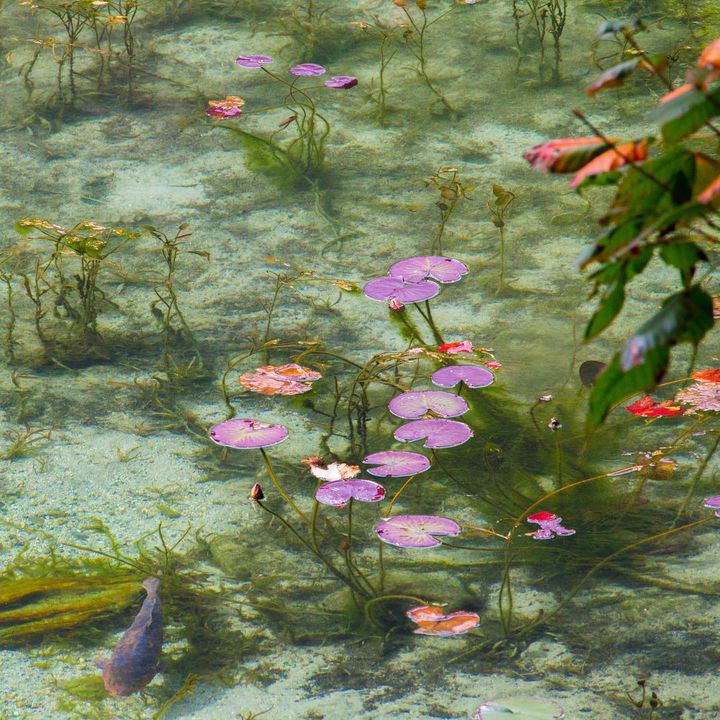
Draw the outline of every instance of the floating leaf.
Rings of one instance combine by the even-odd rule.
[[[396,300],[401,304],[422,302],[436,296],[439,292],[439,287],[434,281],[424,280],[417,282],[405,282],[402,278],[387,276],[369,281],[362,290],[366,296],[372,299],[385,302]]]
[[[388,406],[391,413],[398,417],[405,419],[414,419],[421,418],[430,412],[442,417],[454,417],[464,414],[468,409],[467,402],[461,397],[450,392],[431,390],[405,392],[392,398]]]
[[[582,363],[579,368],[579,376],[582,384],[586,387],[592,387],[598,377],[607,366],[605,362],[590,360]]]
[[[369,474],[381,477],[401,477],[414,475],[426,471],[430,466],[430,461],[426,456],[419,453],[404,451],[384,451],[368,455],[363,460],[363,464],[375,464],[379,466],[367,469]]]
[[[210,430],[210,437],[215,444],[238,449],[250,449],[261,448],[278,444],[284,441],[288,436],[288,431],[285,426],[278,424],[270,424],[250,419],[235,418],[213,426]]]
[[[383,542],[403,548],[425,548],[436,547],[442,544],[435,536],[456,536],[460,534],[461,528],[456,522],[450,519],[438,516],[422,515],[398,515],[384,520],[375,527],[375,532]]]
[[[413,633],[443,637],[448,637],[466,633],[477,626],[481,620],[477,613],[466,611],[456,611],[445,615],[443,608],[439,606],[419,606],[406,611],[406,616],[418,625]]]
[[[473,431],[466,423],[445,419],[424,419],[413,421],[399,427],[394,433],[395,440],[410,442],[422,439],[427,439],[423,447],[432,448],[446,448],[453,447],[463,444],[473,436]]]
[[[430,278],[442,283],[451,283],[459,281],[468,271],[467,266],[459,260],[441,256],[418,256],[399,261],[392,265],[389,272],[391,276],[400,278],[407,282],[417,282]]]
[[[450,365],[442,368],[433,373],[431,380],[436,386],[447,388],[453,387],[462,381],[468,388],[480,388],[490,386],[494,381],[495,377],[492,372],[484,368],[473,365]]]
[[[343,507],[352,499],[364,502],[377,502],[383,499],[386,493],[385,488],[381,485],[372,481],[363,479],[353,479],[330,482],[320,485],[316,492],[316,499],[323,504],[339,507]]]

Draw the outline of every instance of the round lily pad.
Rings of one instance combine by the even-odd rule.
[[[282,443],[288,436],[288,429],[283,425],[265,423],[251,419],[234,418],[212,427],[209,433],[211,440],[219,445],[239,449],[251,449],[262,448]]]
[[[426,471],[430,466],[430,461],[425,455],[407,451],[383,451],[367,455],[363,460],[363,464],[378,465],[366,471],[370,474],[380,477],[398,477],[414,475]]]
[[[445,388],[455,387],[459,382],[463,382],[468,388],[481,388],[491,385],[494,381],[495,377],[492,372],[484,368],[473,365],[450,365],[442,368],[433,373],[431,379],[433,384]]]
[[[396,416],[405,419],[414,419],[421,418],[429,412],[444,418],[460,416],[469,410],[467,403],[462,397],[450,392],[434,390],[407,391],[396,396],[389,402],[388,408]]]

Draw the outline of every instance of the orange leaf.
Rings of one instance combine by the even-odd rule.
[[[645,140],[634,142],[624,143],[602,153],[589,162],[574,176],[570,184],[570,188],[575,188],[588,177],[619,169],[628,163],[642,161],[647,158],[648,146]]]
[[[697,63],[699,67],[708,69],[713,68],[720,70],[720,38],[717,38],[705,48],[699,58]]]
[[[716,383],[720,383],[720,368],[713,368],[710,369],[694,372],[691,377],[693,379]]]

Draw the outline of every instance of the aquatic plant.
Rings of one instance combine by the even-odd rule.
[[[46,360],[54,358],[66,361],[107,358],[107,348],[98,321],[102,312],[114,306],[101,284],[101,276],[108,258],[129,242],[136,240],[139,234],[123,228],[104,226],[88,221],[81,222],[68,229],[45,220],[26,218],[16,223],[16,230],[25,237],[36,231],[40,234],[32,238],[50,246],[49,253],[42,249],[36,256],[32,268],[19,273],[26,294],[34,308],[34,323],[36,334],[44,349]]]
[[[436,536],[456,536],[460,534],[461,528],[459,524],[452,520],[444,517],[424,515],[396,515],[381,521],[375,528],[375,533],[383,542],[403,548],[422,549],[436,547],[443,544]]]
[[[387,103],[388,85],[386,74],[391,63],[397,54],[401,43],[399,36],[402,28],[397,25],[382,20],[376,15],[370,15],[361,20],[355,20],[349,24],[378,39],[378,66],[377,89],[373,79],[370,83],[368,93],[373,100],[377,104],[379,121],[381,126],[386,126],[388,107]]]
[[[457,9],[460,6],[452,6],[430,19],[427,12],[428,4],[425,0],[412,0],[412,5],[405,0],[393,0],[394,4],[399,7],[406,19],[408,24],[403,34],[403,38],[406,47],[414,57],[417,63],[415,68],[417,75],[435,97],[435,102],[439,102],[445,112],[455,116],[456,111],[439,87],[430,77],[428,73],[428,62],[427,37],[429,29],[436,23]]]
[[[720,186],[718,163],[712,139],[700,139],[701,151],[685,143],[691,134],[705,126],[715,139],[720,133],[711,121],[720,114],[717,83],[720,76],[720,39],[708,45],[686,77],[686,83],[675,89],[664,73],[665,59],[650,55],[637,43],[636,34],[642,26],[625,22],[607,22],[598,31],[598,38],[620,38],[626,45],[631,59],[605,72],[601,79],[587,86],[589,94],[620,85],[635,72],[646,71],[668,90],[654,113],[664,144],[651,158],[646,156],[655,138],[651,135],[625,143],[607,136],[580,111],[574,113],[593,134],[591,138],[552,140],[526,152],[525,157],[532,165],[548,172],[575,172],[574,186],[578,192],[596,185],[615,186],[615,198],[603,219],[604,233],[580,259],[581,269],[596,263],[600,266],[591,276],[595,293],[600,295],[598,307],[586,327],[585,339],[595,338],[615,321],[623,307],[628,283],[645,269],[654,257],[678,273],[680,290],[666,297],[660,310],[641,326],[599,376],[591,389],[588,429],[597,427],[615,405],[634,393],[652,391],[669,368],[671,348],[680,343],[699,344],[714,323],[712,297],[695,279],[698,268],[708,259],[703,246],[716,243],[715,188]]]
[[[162,348],[162,368],[164,375],[160,390],[167,389],[176,390],[182,385],[202,377],[204,373],[204,364],[201,350],[180,306],[175,281],[179,258],[183,255],[189,254],[209,259],[209,255],[206,251],[185,247],[186,241],[193,234],[188,232],[189,224],[183,223],[178,228],[174,236],[170,236],[150,224],[142,228],[160,243],[160,249],[165,268],[165,273],[161,284],[154,287],[155,298],[150,305],[150,310],[160,326]]]
[[[135,46],[133,25],[138,9],[138,0],[109,0],[102,2],[91,0],[26,0],[20,4],[28,7],[33,14],[38,13],[55,20],[65,35],[64,41],[53,36],[32,42],[34,46],[33,57],[20,68],[30,94],[33,90],[33,84],[30,78],[42,52],[46,49],[56,65],[56,95],[45,101],[47,105],[57,105],[61,116],[66,106],[74,106],[80,95],[78,80],[84,73],[78,72],[76,57],[79,50],[86,51],[84,57],[91,57],[98,61],[96,90],[102,90],[114,65],[120,65],[124,71],[128,102],[133,101],[135,82],[135,70],[134,66]],[[113,37],[121,27],[122,49],[117,51],[113,44]],[[84,39],[92,44],[83,44]]]
[[[295,79],[291,81],[274,72],[267,67],[273,63],[273,57],[266,55],[239,55],[235,62],[241,68],[261,70],[285,90],[286,94],[277,107],[285,108],[291,115],[279,125],[281,130],[292,126],[296,133],[294,139],[284,144],[278,143],[275,139],[276,132],[268,137],[264,137],[235,126],[220,125],[242,139],[252,164],[252,153],[263,152],[266,156],[266,166],[274,173],[289,173],[294,182],[304,182],[315,188],[322,175],[325,157],[325,144],[330,131],[330,126],[327,120],[319,111],[313,95],[314,87],[299,85],[297,78],[323,76],[327,68],[314,63],[302,63],[289,68],[289,72]],[[225,101],[210,101],[207,114],[217,120],[237,118],[242,114],[240,108],[246,101],[230,95]],[[334,76],[323,85],[332,89],[347,89],[357,84],[357,78],[346,76]],[[259,112],[246,109],[245,116]],[[262,165],[256,162],[253,169],[261,169]]]
[[[503,291],[505,284],[506,240],[505,230],[506,224],[506,215],[510,207],[517,199],[518,196],[494,182],[492,189],[494,201],[487,201],[487,206],[490,212],[490,219],[493,224],[498,230],[500,242],[500,265],[498,285],[498,292]]]
[[[442,240],[446,227],[460,200],[469,198],[467,194],[474,189],[477,185],[461,183],[458,179],[458,169],[451,167],[441,167],[425,182],[426,187],[433,187],[439,191],[440,199],[435,203],[439,211],[439,222],[433,237],[431,245],[431,253],[442,253]]]
[[[521,66],[527,35],[532,35],[539,53],[538,68],[538,74],[541,80],[545,80],[546,62],[546,39],[549,33],[552,38],[553,54],[553,64],[550,79],[554,82],[560,81],[561,47],[560,42],[566,24],[568,7],[567,0],[512,0],[512,15],[515,27],[515,37],[518,54],[517,68]],[[525,28],[521,23],[526,19]]]

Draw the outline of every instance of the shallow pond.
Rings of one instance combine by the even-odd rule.
[[[719,531],[702,498],[717,493],[716,435],[706,417],[642,419],[620,409],[587,441],[583,426],[588,393],[578,374],[583,361],[605,361],[664,295],[668,274],[655,268],[634,284],[622,322],[588,345],[581,338],[594,302],[575,260],[594,236],[606,196],[601,189],[582,196],[528,166],[521,153],[548,138],[588,134],[571,110],[581,106],[597,127],[630,137],[647,127],[647,100],[662,93],[648,77],[590,99],[583,89],[621,51],[615,44],[593,45],[603,19],[644,14],[650,30],[642,37],[652,51],[678,50],[682,67],[720,30],[714,2],[637,1],[428,3],[424,26],[422,3],[169,0],[19,4],[0,0],[0,87],[0,280],[0,466],[0,551],[0,718],[470,718],[488,700],[534,696],[560,705],[568,718],[715,718],[720,716],[717,639]],[[109,698],[94,661],[109,655],[143,603],[141,581],[159,575],[165,625],[162,670],[142,693]],[[392,439],[427,397],[389,413],[388,401],[404,391],[439,390],[433,372],[470,362],[494,382],[452,389],[466,405],[454,417],[474,432],[434,450]],[[430,302],[393,309],[362,294],[361,287],[405,257],[447,255],[466,265]],[[366,504],[367,483],[340,507],[315,503],[317,477],[385,450],[421,452],[431,460],[429,472],[398,477],[361,474],[385,487],[383,500]],[[232,449],[212,442],[209,429],[233,417],[285,426],[288,438],[265,438],[267,449]],[[373,531],[385,517],[428,515],[452,520],[432,536],[415,526],[390,545]],[[259,367],[298,363],[316,374],[292,378],[238,379]],[[576,533],[538,541],[536,513],[552,513]],[[711,335],[695,364],[718,364]],[[439,344],[472,341],[473,353],[440,352]],[[442,608],[416,623],[406,612],[424,605]],[[458,611],[471,627],[463,633],[441,615]],[[679,353],[672,375],[680,379],[691,357]],[[518,717],[554,717],[539,707]],[[322,455],[325,466],[300,461]]]

